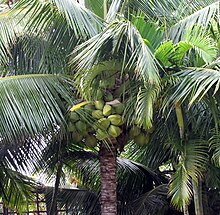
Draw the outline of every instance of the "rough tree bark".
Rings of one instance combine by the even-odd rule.
[[[116,215],[117,213],[117,196],[116,192],[117,186],[116,172],[117,168],[116,159],[117,155],[116,150],[117,141],[113,138],[112,140],[108,147],[103,143],[101,144],[99,153],[100,163],[100,168],[101,188],[101,194],[100,198],[101,210],[101,214],[104,215]]]

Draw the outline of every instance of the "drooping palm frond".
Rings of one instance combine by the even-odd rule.
[[[146,128],[150,128],[152,127],[153,113],[153,106],[156,99],[159,93],[160,89],[160,88],[154,85],[153,86],[149,85],[150,86],[142,87],[143,86],[137,87],[138,85],[139,84],[134,82],[134,86],[128,90],[130,90],[130,98],[129,98],[127,103],[126,104],[125,113],[126,111],[125,117],[127,122],[131,124],[135,123],[133,122],[138,122],[139,125],[144,127],[146,130]]]
[[[78,188],[72,188],[68,189],[67,188],[63,189],[60,189],[58,195],[58,200],[57,204],[59,208],[63,208],[65,207],[68,211],[68,213],[75,214],[79,213],[86,214],[91,214],[95,215],[100,213],[100,209],[97,192],[95,193],[91,191],[85,190]],[[54,188],[48,187],[45,190],[45,196],[46,202],[48,206],[51,204],[53,189]]]
[[[136,76],[142,79],[147,82],[159,84],[158,66],[157,62],[152,53],[148,47],[144,42],[140,34],[134,26],[128,21],[123,20],[119,21],[116,21],[110,25],[101,33],[82,44],[75,49],[73,53],[73,59],[71,60],[71,64],[77,71],[78,69],[77,77],[79,77],[78,84],[80,83],[81,87],[84,85],[84,77],[89,73],[84,71],[91,69],[95,65],[107,60],[117,57],[117,61],[122,61],[122,69],[134,70]]]
[[[164,184],[156,187],[148,192],[145,193],[131,203],[130,203],[132,207],[133,213],[133,214],[138,215],[142,215],[147,214],[145,215],[155,214],[162,215],[166,212],[169,202],[168,204],[167,198],[168,186],[165,184]]]
[[[174,174],[171,179],[170,188],[169,193],[172,197],[171,201],[174,206],[178,208],[183,210],[184,206],[189,204],[190,201],[192,196],[192,187],[191,180],[198,181],[198,178],[202,177],[202,175],[204,172],[208,159],[208,145],[206,141],[198,140],[192,140],[184,144],[182,151],[182,155],[180,157],[176,172]]]
[[[119,15],[121,7],[122,7],[122,5],[127,3],[128,5],[128,1],[124,1],[124,2],[121,0],[114,0],[112,1],[107,14],[106,17],[106,22],[108,23],[112,22],[116,17],[117,19],[117,15]],[[123,12],[121,15],[123,14],[124,16]]]
[[[0,70],[2,71],[3,68],[8,65],[10,57],[11,58],[12,58],[9,46],[15,43],[17,38],[17,34],[20,34],[24,29],[24,20],[22,20],[19,24],[18,21],[20,17],[12,18],[10,17],[8,11],[6,12],[1,12],[0,15],[0,30],[1,28],[0,35]]]
[[[208,64],[212,62],[216,58],[217,54],[217,50],[214,42],[210,37],[210,36],[205,33],[203,28],[193,26],[195,27],[191,29],[186,29],[184,36],[184,40],[175,45],[175,52],[173,58],[174,62],[175,62],[181,65],[184,64],[184,58],[189,51],[193,49],[196,52],[190,52],[188,58],[189,58],[191,53],[192,57],[191,64],[194,66],[199,66],[204,65],[204,63]],[[196,53],[202,60],[202,64],[198,64],[196,57]]]
[[[1,123],[0,129],[1,137],[1,143],[6,144],[21,142],[31,136],[34,136],[38,133],[50,130],[57,130],[57,126],[64,126],[64,114],[66,110],[65,103],[71,102],[72,98],[70,86],[67,78],[51,75],[37,75],[33,76],[21,76],[2,78],[0,81],[0,88],[1,94],[0,109],[1,115],[0,119]]]
[[[219,6],[220,2],[218,1],[208,1],[204,3],[206,7],[202,8],[199,11],[196,6],[196,8],[191,15],[188,14],[183,17],[182,20],[178,20],[178,22],[173,26],[172,27],[169,32],[169,38],[177,42],[183,39],[184,39],[184,33],[187,28],[196,25],[200,25],[206,27],[208,27],[209,22],[214,18],[219,19],[219,15],[218,12],[220,5]],[[187,10],[184,10],[184,14],[186,11]],[[202,5],[202,1],[200,1],[201,3]]]
[[[189,105],[191,106],[196,100],[200,100],[209,92],[213,95],[215,95],[219,88],[219,71],[217,70],[202,68],[188,68],[187,70],[183,70],[175,75],[178,76],[179,80],[176,85],[177,87],[173,94],[170,98],[170,101],[183,101],[187,98],[189,98]]]
[[[220,166],[220,144],[219,139],[220,137],[218,132],[214,132],[216,133],[210,138],[210,146],[213,151],[212,159],[214,163],[216,166]]]
[[[80,4],[75,1],[65,0],[55,0],[45,1],[33,0],[35,1],[27,0],[22,0],[17,3],[14,8],[17,9],[23,9],[27,10],[25,16],[30,16],[28,24],[32,31],[44,31],[49,28],[55,23],[63,22],[63,16],[73,31],[76,37],[81,38],[92,37],[98,33],[98,28],[102,25],[98,17],[90,11],[85,8]]]
[[[35,185],[34,181],[26,176],[25,176],[18,172],[8,168],[5,164],[4,162],[0,162],[0,176],[1,174],[0,181],[0,198],[3,200],[4,204],[10,208],[15,209],[20,212],[26,211],[28,203],[34,200],[34,193]]]

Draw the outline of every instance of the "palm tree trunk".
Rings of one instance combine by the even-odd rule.
[[[193,193],[194,197],[195,213],[197,215],[204,215],[203,211],[202,200],[202,194],[201,181],[202,180],[198,179],[198,185],[193,179],[192,185],[193,183]]]
[[[99,153],[100,163],[100,168],[101,188],[101,194],[100,198],[101,210],[101,215],[116,215],[117,213],[117,196],[116,191],[117,185],[116,172],[117,168],[116,159],[116,148],[117,142],[114,138],[109,145],[107,149],[107,146],[103,143],[101,144]]]
[[[183,211],[184,215],[189,215],[189,212],[188,205],[184,205]]]

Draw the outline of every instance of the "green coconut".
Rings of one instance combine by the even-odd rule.
[[[152,127],[147,129],[147,132],[151,134],[154,132],[155,128],[152,124]]]
[[[92,135],[88,135],[85,139],[85,145],[88,147],[95,147],[97,145],[97,141],[95,137]]]
[[[103,118],[102,118],[98,120],[99,125],[97,126],[99,126],[104,130],[108,130],[106,129],[110,126],[110,122],[111,123],[109,119]]]
[[[87,125],[83,122],[81,121],[79,121],[75,123],[76,128],[79,133],[85,133],[87,129]]]
[[[75,131],[76,132],[72,132],[72,137],[74,142],[78,143],[82,141],[83,137],[84,136],[79,133]]]
[[[76,128],[74,124],[75,123],[69,122],[67,128],[67,129],[69,132],[73,132],[76,131]]]
[[[110,105],[106,104],[103,109],[103,115],[105,116],[109,116],[112,112],[112,107]]]
[[[122,130],[117,126],[113,125],[110,125],[108,129],[108,131],[109,135],[116,138],[117,137],[121,134]]]
[[[129,136],[132,138],[134,138],[140,134],[141,133],[141,129],[139,127],[135,126],[131,128],[129,132]]]
[[[95,108],[99,110],[102,110],[104,106],[104,101],[102,100],[97,100],[99,101],[95,101]]]
[[[100,110],[95,110],[93,111],[92,112],[92,116],[96,119],[100,119],[104,117],[103,114],[104,113]]]
[[[79,121],[80,117],[79,116],[76,112],[72,111],[74,112],[70,112],[69,118],[72,122],[76,122]]]
[[[115,112],[120,115],[124,112],[124,107],[125,109],[124,104],[120,103],[118,104],[113,105]]]
[[[118,126],[123,124],[123,121],[121,116],[116,114],[114,115],[112,115],[108,116],[108,118],[110,121],[112,125],[114,125]]]
[[[94,133],[95,132],[95,128],[93,126],[89,126],[87,129],[87,132],[90,133]]]
[[[142,133],[139,134],[139,135],[134,138],[134,141],[137,145],[142,146],[146,144],[146,138],[144,134]]]
[[[107,132],[102,131],[104,130],[98,129],[96,133],[96,138],[99,140],[103,140],[107,138],[108,138],[108,136]]]
[[[90,111],[95,110],[95,106],[91,104],[88,104],[84,106],[84,109],[88,110],[92,110]]]

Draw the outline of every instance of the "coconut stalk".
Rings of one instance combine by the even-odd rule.
[[[184,133],[184,123],[182,111],[180,102],[176,102],[175,104],[175,108],[176,112],[177,120],[179,128],[180,137],[182,140]]]

